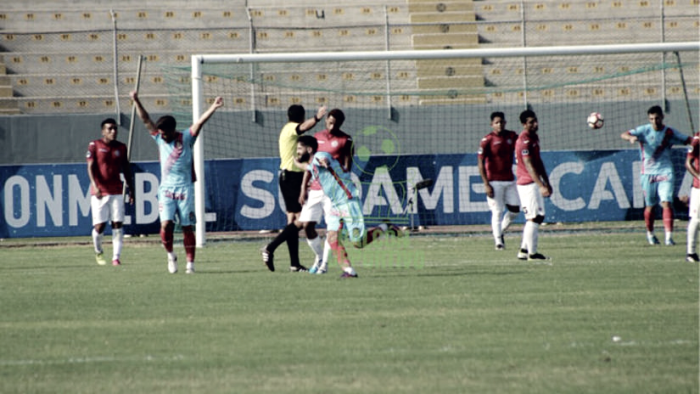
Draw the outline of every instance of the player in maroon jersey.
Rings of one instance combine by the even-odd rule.
[[[133,204],[133,179],[127,155],[127,146],[117,140],[118,128],[115,119],[107,118],[101,124],[102,138],[89,143],[87,154],[87,167],[90,184],[92,219],[93,223],[92,238],[98,264],[105,265],[106,261],[103,255],[102,240],[107,221],[111,221],[113,246],[113,253],[112,264],[116,266],[121,265],[120,256],[123,244],[124,199],[123,192],[123,186],[120,176],[123,172],[128,188],[128,202]]]
[[[300,202],[303,206],[299,220],[303,223],[308,243],[315,255],[315,262],[308,272],[322,274],[327,272],[328,258],[331,250],[329,242],[325,242],[325,247],[321,249],[321,241],[315,229],[316,224],[320,221],[322,214],[328,215],[331,206],[329,198],[325,195],[318,180],[310,181],[311,177],[309,172],[305,172],[300,198]],[[352,137],[341,130],[345,117],[343,111],[337,108],[330,111],[326,118],[326,128],[314,135],[318,143],[318,152],[326,152],[331,154],[332,158],[338,161],[345,172],[350,172],[352,163],[353,149]],[[327,234],[327,241],[329,237],[335,234]]]
[[[538,132],[538,122],[536,114],[531,110],[525,110],[520,115],[520,119],[523,129],[516,142],[516,155],[517,167],[516,171],[517,181],[517,188],[521,204],[526,220],[523,232],[521,247],[517,256],[521,260],[547,260],[549,259],[537,251],[539,225],[544,222],[545,214],[544,198],[550,197],[552,193],[552,188],[543,162],[540,155],[540,149]]]
[[[693,176],[693,180],[689,202],[689,220],[687,230],[687,250],[686,261],[691,262],[700,262],[700,258],[696,252],[697,237],[697,233],[700,226],[700,131],[694,135],[688,151],[685,166],[688,172]]]
[[[518,135],[514,132],[506,129],[506,120],[503,112],[493,112],[490,117],[492,131],[481,139],[477,157],[479,172],[483,181],[488,205],[492,213],[491,223],[496,250],[505,250],[504,233],[519,213],[519,200],[513,172],[513,165],[515,145]]]

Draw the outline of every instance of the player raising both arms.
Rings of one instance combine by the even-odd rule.
[[[177,257],[173,250],[174,222],[177,217],[182,228],[184,246],[187,258],[186,273],[194,273],[195,249],[196,243],[193,227],[195,223],[194,202],[194,184],[195,179],[192,148],[203,126],[216,110],[224,105],[222,97],[217,97],[207,111],[185,131],[181,132],[176,131],[176,121],[174,117],[169,115],[163,116],[154,124],[140,101],[136,90],[129,94],[136,105],[138,115],[157,144],[159,151],[161,170],[161,181],[158,192],[159,210],[161,225],[160,233],[162,242],[168,257],[168,271],[173,274],[178,271]]]
[[[691,262],[700,262],[700,258],[696,252],[697,238],[698,230],[700,226],[700,131],[693,137],[686,159],[685,166],[688,172],[693,176],[693,180],[689,202],[689,220],[687,230],[687,252],[686,261]]]
[[[544,198],[550,197],[552,193],[552,188],[543,162],[541,158],[538,131],[538,118],[533,110],[525,110],[520,115],[520,119],[523,129],[516,142],[517,178],[517,188],[521,204],[526,220],[523,231],[521,247],[517,256],[520,260],[547,260],[548,258],[537,251],[539,225],[544,222],[545,216]]]
[[[660,244],[654,233],[654,207],[660,200],[665,231],[665,244],[669,246],[675,245],[672,236],[674,215],[672,206],[674,183],[674,170],[671,158],[671,149],[674,144],[687,144],[691,143],[691,138],[669,127],[665,126],[663,122],[664,116],[660,106],[653,106],[647,111],[649,123],[625,132],[621,134],[621,138],[628,141],[632,144],[639,143],[642,162],[641,169],[641,184],[644,196],[645,205],[644,216],[647,232],[647,239],[650,245]]]
[[[515,143],[518,137],[516,133],[506,129],[506,120],[503,112],[494,112],[490,115],[492,131],[481,140],[477,156],[479,172],[483,181],[487,198],[487,202],[492,214],[491,225],[497,251],[505,249],[504,233],[519,213],[519,200],[514,175],[512,169],[514,157]],[[505,216],[503,214],[507,208]]]
[[[121,265],[120,256],[123,244],[123,234],[124,209],[123,186],[119,174],[123,172],[128,188],[128,202],[133,204],[133,178],[128,159],[126,145],[117,141],[118,127],[115,119],[109,118],[103,121],[101,125],[102,138],[91,142],[88,147],[87,160],[90,183],[92,219],[93,223],[92,238],[98,264],[105,265],[106,261],[103,256],[102,240],[107,221],[111,220],[113,253],[112,264],[116,266]]]

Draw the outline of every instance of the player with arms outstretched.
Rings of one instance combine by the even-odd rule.
[[[123,172],[128,188],[128,202],[133,204],[133,178],[128,159],[126,145],[117,141],[118,127],[115,119],[107,118],[101,124],[102,138],[89,143],[87,155],[87,167],[90,184],[92,219],[93,223],[92,238],[98,264],[103,265],[107,264],[103,254],[102,241],[107,221],[111,220],[113,253],[112,264],[116,266],[121,265],[120,257],[123,244],[124,199],[123,192],[123,185],[119,174]]]
[[[685,166],[688,172],[693,176],[693,180],[689,202],[689,220],[687,230],[687,250],[686,261],[691,262],[700,262],[700,258],[696,252],[697,238],[698,229],[700,228],[700,131],[694,135],[686,157]]]
[[[663,111],[660,106],[653,106],[647,110],[649,123],[622,133],[621,138],[628,141],[632,144],[638,143],[642,162],[641,169],[641,184],[644,195],[645,205],[644,216],[647,232],[647,240],[650,245],[660,244],[654,233],[654,207],[660,200],[665,231],[665,244],[669,246],[675,245],[672,235],[674,214],[672,206],[674,183],[674,170],[671,158],[671,149],[674,144],[689,144],[692,138],[664,125],[663,121],[664,117]]]
[[[483,181],[487,198],[487,202],[492,214],[491,225],[497,251],[505,249],[504,233],[519,213],[519,200],[514,176],[512,168],[514,159],[515,144],[518,137],[517,133],[506,129],[506,120],[503,112],[494,112],[490,115],[492,131],[481,139],[477,157],[479,172]]]
[[[182,228],[184,246],[187,258],[186,273],[194,273],[195,249],[196,244],[193,226],[195,222],[194,203],[194,183],[196,179],[193,164],[193,146],[203,126],[219,107],[223,107],[223,99],[219,97],[215,98],[209,109],[186,130],[180,132],[176,131],[176,121],[173,116],[167,115],[160,118],[154,123],[140,101],[136,90],[129,93],[136,106],[138,115],[157,144],[159,151],[161,170],[161,183],[158,191],[159,209],[161,224],[160,234],[162,242],[168,256],[168,272],[175,274],[178,270],[177,257],[173,250],[174,222],[177,217]]]

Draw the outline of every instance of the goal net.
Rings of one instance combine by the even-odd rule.
[[[623,45],[426,51],[259,54],[193,56],[191,68],[162,67],[171,91],[171,105],[183,124],[205,110],[216,96],[223,96],[226,104],[207,123],[198,148],[200,153],[199,173],[206,175],[198,197],[200,217],[206,217],[206,231],[277,229],[285,224],[283,201],[277,185],[279,131],[287,121],[287,108],[294,103],[304,105],[308,119],[322,106],[341,109],[347,117],[342,129],[353,137],[355,152],[352,168],[363,195],[363,210],[369,222],[388,220],[409,226],[441,226],[490,223],[490,216],[477,166],[476,154],[481,138],[490,132],[490,113],[504,111],[510,130],[521,132],[519,114],[525,109],[534,109],[539,119],[542,154],[556,192],[547,202],[547,221],[622,220],[640,218],[643,203],[638,183],[638,152],[619,137],[622,132],[646,123],[648,107],[660,104],[666,113],[665,123],[691,136],[698,123],[698,43]],[[606,121],[602,129],[591,130],[585,121],[591,112],[600,112]],[[678,193],[683,193],[683,150],[678,149]],[[432,178],[432,185],[414,192],[414,184]],[[322,121],[309,134],[325,129]]]

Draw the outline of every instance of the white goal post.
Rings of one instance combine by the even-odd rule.
[[[603,45],[494,48],[485,49],[421,50],[366,52],[273,53],[265,54],[199,54],[191,56],[192,118],[197,119],[207,108],[206,100],[212,98],[203,96],[204,83],[202,76],[204,64],[238,64],[321,62],[386,61],[389,68],[391,61],[404,60],[466,59],[473,58],[498,58],[502,57],[521,58],[552,56],[556,57],[567,56],[629,54],[642,53],[668,53],[694,51],[700,51],[700,42],[676,42],[674,43],[662,43]],[[196,238],[197,246],[204,246],[206,242],[205,202],[206,182],[204,171],[204,160],[203,139],[208,138],[205,131],[199,137],[194,148],[194,162],[197,179],[195,186],[195,200],[197,220],[196,229]],[[252,118],[255,122],[255,100],[251,99]],[[226,110],[226,101],[222,110]],[[392,102],[387,100],[390,108]]]

